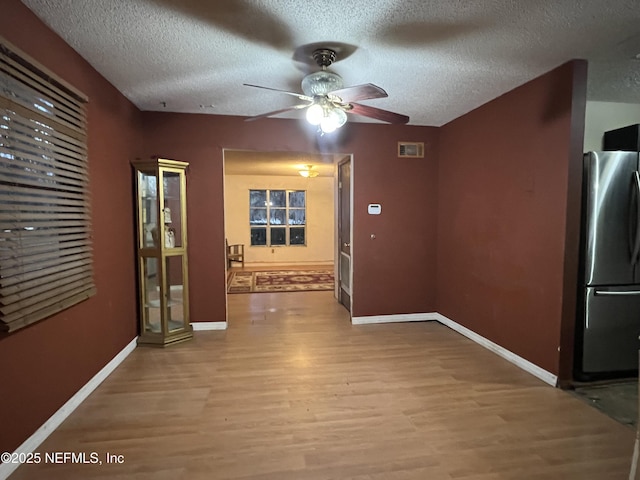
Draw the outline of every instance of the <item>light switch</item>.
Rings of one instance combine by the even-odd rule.
[[[371,215],[379,215],[381,212],[381,205],[379,204],[369,204],[368,207],[368,213]]]

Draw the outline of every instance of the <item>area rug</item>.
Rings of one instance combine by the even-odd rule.
[[[235,272],[231,272],[228,279],[228,293],[257,293],[280,292],[319,291],[330,290],[334,290],[334,275],[332,270],[288,270],[286,271],[257,271],[251,272],[245,271]]]

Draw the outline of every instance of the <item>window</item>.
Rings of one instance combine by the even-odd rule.
[[[306,245],[306,192],[302,190],[250,190],[249,195],[250,214],[251,246],[257,246]]]
[[[92,262],[86,136],[86,97],[20,52],[0,37],[0,331],[11,332],[63,310],[95,294]]]

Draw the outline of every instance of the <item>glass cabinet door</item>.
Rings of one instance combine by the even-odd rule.
[[[165,267],[167,282],[167,324],[169,332],[180,330],[189,326],[185,321],[187,314],[186,289],[184,275],[184,255],[173,255],[165,258]]]
[[[150,333],[173,332],[189,328],[186,295],[185,275],[184,268],[185,262],[184,255],[165,256],[163,276],[167,279],[167,288],[161,288],[160,276],[158,270],[158,259],[154,257],[143,258],[141,266],[144,284],[143,293],[143,331]],[[166,326],[162,324],[166,319]],[[166,292],[163,296],[161,292]]]
[[[142,309],[143,313],[142,324],[142,331],[149,333],[160,333],[162,320],[161,307],[160,289],[158,267],[158,259],[151,257],[149,258],[143,258],[141,264],[141,271],[143,283],[142,288]]]
[[[157,247],[157,228],[159,219],[158,208],[157,175],[153,172],[138,171],[137,177],[138,185],[138,212],[140,225],[139,240],[139,248],[152,248]]]
[[[183,185],[183,172],[179,172],[162,169],[161,171],[163,188],[163,199],[162,219],[164,226],[164,248],[182,248],[184,245],[183,235],[184,231],[182,215],[181,202],[183,195],[182,189]]]

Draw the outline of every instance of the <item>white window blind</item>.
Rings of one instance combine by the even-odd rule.
[[[11,332],[52,315],[90,297],[94,292],[87,147],[86,97],[31,59],[0,37],[0,331]]]

